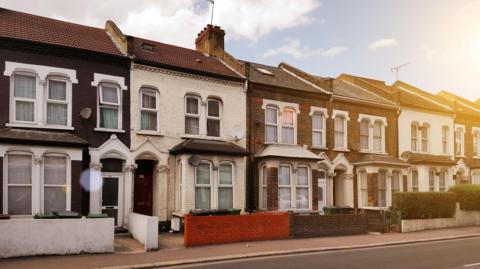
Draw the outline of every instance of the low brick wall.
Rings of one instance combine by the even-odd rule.
[[[329,236],[343,235],[366,234],[368,230],[367,227],[367,216],[364,214],[335,214],[329,215],[307,214],[291,214],[291,225],[290,229],[292,238],[299,238]]]
[[[199,216],[185,215],[184,221],[184,243],[185,247],[189,247],[203,245],[236,242],[245,241],[251,241],[281,239],[287,239],[290,235],[290,224],[288,212],[264,212],[247,215],[203,216]]]

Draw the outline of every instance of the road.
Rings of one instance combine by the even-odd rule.
[[[254,269],[258,268],[263,269],[287,269],[342,268],[355,269],[370,268],[387,268],[391,269],[400,268],[419,268],[423,269],[430,268],[457,268],[480,269],[480,238],[471,238],[467,239],[462,239],[424,243],[394,246],[352,250],[344,251],[337,251],[269,257],[213,263],[186,266],[168,267],[172,268],[211,269],[221,269],[225,268],[232,269]]]

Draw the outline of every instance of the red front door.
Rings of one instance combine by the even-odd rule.
[[[134,183],[134,197],[133,212],[146,215],[152,215],[153,193],[153,179],[154,161],[146,160],[140,160],[136,162],[138,166],[135,172]]]

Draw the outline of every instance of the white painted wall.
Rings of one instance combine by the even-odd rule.
[[[154,216],[148,216],[136,213],[131,212],[129,215],[129,231],[136,240],[143,244],[146,250],[153,250],[158,249],[158,217]]]
[[[39,255],[73,254],[88,253],[102,253],[114,251],[114,220],[110,218],[92,219],[83,218],[79,219],[13,219],[0,221],[0,258]]]
[[[221,125],[221,139],[227,141],[236,143],[242,147],[246,147],[246,137],[236,142],[232,136],[232,131],[235,126],[240,126],[246,131],[246,94],[243,83],[232,83],[219,80],[171,72],[166,70],[134,65],[131,70],[130,88],[131,92],[131,148],[134,153],[135,158],[141,158],[142,154],[149,152],[158,162],[158,168],[154,176],[153,213],[161,221],[168,220],[171,212],[180,211],[178,198],[180,195],[178,186],[176,166],[174,158],[170,156],[168,150],[182,141],[186,138],[195,136],[184,135],[184,98],[187,93],[197,93],[204,102],[209,97],[216,97],[222,99],[223,109]],[[140,127],[140,95],[139,90],[144,86],[157,89],[159,93],[159,132],[145,132],[139,131]],[[236,164],[238,182],[241,184],[245,182],[245,162],[242,156]],[[240,187],[234,192],[238,193],[237,197],[245,197],[245,187]],[[193,184],[186,189],[193,190],[186,195],[194,198]],[[191,207],[191,202],[185,204],[185,210]],[[205,105],[201,105],[200,110],[204,109]],[[245,204],[239,200],[238,205]],[[200,138],[205,138],[205,136],[196,136]],[[145,143],[147,136],[149,141]],[[184,164],[189,164],[185,160]],[[184,169],[189,168],[184,165]]]

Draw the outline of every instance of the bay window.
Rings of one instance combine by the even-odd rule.
[[[381,207],[386,207],[387,205],[386,201],[387,187],[387,173],[384,171],[379,171],[378,176],[378,186],[377,184],[378,192],[378,206]]]
[[[391,197],[393,201],[393,194],[400,191],[401,181],[400,183],[401,176],[399,172],[397,171],[393,171],[391,179]]]
[[[12,215],[32,215],[32,166],[33,160],[32,155],[24,154],[7,154],[7,187],[6,191],[7,201],[7,214]]]
[[[191,95],[187,95],[185,99],[185,134],[199,135],[200,110],[199,108],[200,102],[200,101],[199,97]]]
[[[63,156],[45,156],[43,161],[44,165],[43,196],[43,212],[64,211],[66,210],[67,198],[67,158]]]
[[[267,188],[268,184],[267,177],[267,168],[266,166],[262,166],[261,172],[260,191],[260,209],[266,209],[268,208],[267,199]]]
[[[278,111],[277,107],[267,106],[266,111],[266,119],[265,124],[266,132],[265,130],[266,136],[266,142],[269,143],[277,143],[278,141]]]
[[[282,112],[282,143],[287,144],[294,144],[294,132],[295,128],[294,124],[294,111],[290,109],[284,109]]]
[[[446,190],[446,173],[445,171],[441,171],[439,175],[439,191],[441,192],[445,192]]]
[[[369,120],[365,119],[362,119],[360,123],[360,149],[364,151],[368,151],[369,149],[369,127],[370,123]]]
[[[431,192],[435,191],[435,171],[432,169],[430,169],[429,172],[429,191]]]
[[[36,88],[37,80],[36,76],[31,75],[17,74],[13,74],[13,101],[14,107],[13,111],[14,115],[14,121],[17,122],[30,123],[34,123],[36,120],[35,113],[36,115],[37,95]]]
[[[48,84],[46,114],[47,124],[51,125],[66,126],[68,125],[68,120],[69,100],[67,92],[67,81],[52,78],[48,80]]]
[[[219,100],[212,99],[208,99],[210,100],[207,100],[207,136],[218,137],[220,137],[221,113],[220,112],[221,107],[220,102]]]
[[[158,111],[159,107],[158,96],[158,92],[152,89],[141,88],[140,93],[140,129],[148,131],[158,131]]]
[[[211,181],[211,174],[212,176],[211,169],[212,171],[211,163],[207,162],[202,162],[195,168],[195,209],[202,209],[206,210],[211,209],[211,188],[212,190]]]
[[[223,209],[228,209],[233,208],[233,165],[224,163],[219,165],[219,172],[218,195],[218,208]]]
[[[100,84],[99,89],[99,128],[108,129],[121,129],[121,115],[120,117],[121,109],[121,100],[120,91],[119,87],[112,84]]]
[[[419,190],[418,172],[418,171],[415,170],[411,172],[411,190],[414,192],[418,192]]]
[[[361,204],[363,207],[367,207],[369,205],[368,196],[368,183],[367,174],[365,171],[361,171],[363,172],[360,172],[360,182]]]
[[[308,209],[309,207],[309,183],[308,168],[306,167],[298,167],[297,169],[296,176],[297,174],[296,181],[296,208],[299,209]]]
[[[312,116],[312,146],[317,147],[325,147],[326,145],[324,140],[325,124],[325,116],[323,113],[319,112],[315,112]]]
[[[279,188],[278,197],[278,205],[279,209],[290,209],[292,204],[291,193],[292,188],[291,175],[292,171],[291,170],[291,166],[285,165],[281,165],[279,166],[278,177],[278,184]]]

